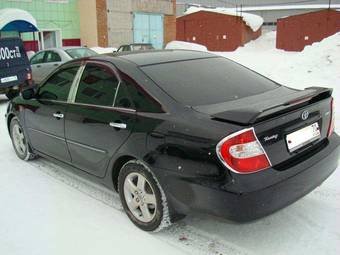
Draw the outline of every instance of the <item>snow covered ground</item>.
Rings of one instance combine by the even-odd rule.
[[[276,254],[340,254],[340,188],[339,183],[340,169],[333,174],[322,186],[292,205],[270,216],[251,223],[239,224],[205,215],[192,215],[165,231],[155,234],[144,233],[136,228],[123,213],[117,194],[70,173],[67,169],[42,159],[27,163],[19,160],[13,151],[4,121],[0,121],[0,254],[13,255],[108,254],[220,254],[248,255],[253,254],[269,255]],[[281,83],[298,88],[321,85],[333,87],[335,91],[336,109],[339,114],[340,105],[340,33],[299,53],[289,53],[277,50],[274,46],[274,34],[270,32],[257,41],[253,42],[233,53],[218,53],[233,59],[262,73]],[[0,95],[0,116],[4,116],[7,104],[6,99]],[[340,134],[340,113],[336,119],[336,129]]]

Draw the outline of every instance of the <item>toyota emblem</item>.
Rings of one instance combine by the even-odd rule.
[[[306,110],[307,111],[303,111],[301,115],[302,120],[307,120],[309,116],[309,112]]]

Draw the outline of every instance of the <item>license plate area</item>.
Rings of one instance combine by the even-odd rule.
[[[318,139],[322,136],[320,130],[319,125],[317,122],[310,125],[291,133],[286,136],[286,141],[288,148],[290,152],[293,152]]]

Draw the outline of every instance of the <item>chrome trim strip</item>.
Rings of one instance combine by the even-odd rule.
[[[255,131],[253,127],[249,128],[243,129],[231,134],[224,138],[217,144],[216,148],[216,152],[219,159],[222,163],[224,165],[231,171],[238,174],[251,174],[267,169],[267,168],[257,170],[257,171],[249,173],[245,173],[239,172],[227,164],[220,153],[220,149],[224,142],[240,134],[251,130],[254,134],[256,140],[260,145],[269,163],[269,164],[271,168],[272,164],[267,154],[262,145],[258,139]]]
[[[58,140],[60,140],[66,142],[65,138],[62,138],[48,133],[38,130],[37,130],[33,128],[27,128],[30,130],[44,135],[49,136],[49,137],[54,138]]]
[[[104,106],[89,104],[79,103],[73,102],[68,104],[73,105],[84,106],[91,107],[104,109],[113,110],[129,112],[134,113],[137,111],[134,109],[118,107],[108,106]]]
[[[80,147],[93,151],[105,154],[107,153],[107,151],[99,149],[86,145],[76,142],[70,140],[66,140],[66,142]]]

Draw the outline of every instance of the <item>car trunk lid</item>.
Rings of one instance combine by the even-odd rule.
[[[216,121],[232,123],[246,127],[253,126],[258,139],[266,152],[271,162],[272,166],[276,167],[280,170],[285,170],[287,163],[292,162],[298,158],[301,153],[313,148],[314,145],[319,144],[324,141],[327,136],[331,115],[330,106],[332,90],[318,87],[311,87],[301,91],[283,87],[266,92],[262,94],[224,103],[213,105],[193,107],[194,110],[202,113],[209,114],[212,120]],[[311,129],[310,126],[319,128],[320,135],[306,141],[300,147],[290,148],[289,144],[291,137],[299,136],[299,132],[294,135],[291,134],[304,128]],[[304,114],[308,116],[301,116]]]

